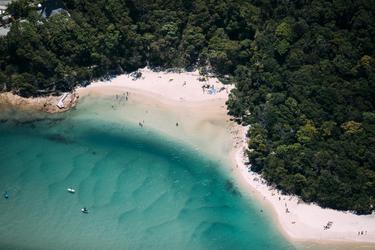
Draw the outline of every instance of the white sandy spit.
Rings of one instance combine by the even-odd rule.
[[[298,198],[294,196],[281,195],[278,191],[266,185],[260,176],[252,172],[248,172],[248,168],[245,164],[244,150],[246,146],[246,128],[230,123],[225,128],[233,135],[233,146],[231,154],[233,164],[232,169],[239,184],[250,195],[266,206],[271,208],[276,217],[282,231],[291,239],[295,241],[324,241],[375,243],[375,215],[360,216],[347,212],[341,212],[330,209],[323,209],[316,205],[299,202]],[[199,81],[201,77],[198,72],[171,73],[161,72],[154,72],[145,68],[140,70],[142,74],[141,78],[135,80],[129,75],[122,75],[108,81],[101,81],[95,82],[85,88],[78,88],[78,94],[83,95],[94,93],[105,93],[110,87],[112,95],[114,90],[119,92],[128,91],[134,93],[149,95],[160,102],[167,101],[168,105],[181,105],[194,106],[198,113],[200,105],[207,110],[207,103],[214,105],[223,105],[228,98],[228,93],[234,86],[223,85],[216,77],[207,77],[205,81]],[[202,85],[214,85],[214,90],[202,89]],[[221,112],[224,122],[229,119],[225,112]],[[221,110],[226,107],[221,106]]]
[[[119,87],[131,91],[131,90],[139,92],[140,91],[152,94],[170,100],[182,102],[196,102],[214,100],[220,99],[227,100],[228,94],[232,88],[232,86],[224,85],[215,77],[202,77],[197,71],[193,72],[175,73],[155,72],[147,68],[144,68],[138,71],[143,75],[137,79],[128,74],[124,74],[107,81],[98,81],[91,83],[87,88],[79,88],[78,92],[83,93],[86,89],[90,89],[109,84],[113,88]],[[215,86],[213,89],[202,88],[203,85]]]

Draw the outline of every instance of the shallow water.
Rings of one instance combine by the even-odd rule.
[[[3,116],[0,125],[0,191],[9,193],[10,199],[0,198],[0,249],[293,249],[290,243],[285,240],[256,203],[244,198],[228,177],[222,162],[213,160],[194,149],[175,140],[128,123],[119,123],[98,119],[100,112],[106,112],[103,108],[94,115],[84,114],[84,105],[71,112],[51,116],[47,119],[24,121],[25,113],[12,113],[12,119],[6,120]],[[69,187],[76,188],[76,193],[72,194],[65,191]],[[84,214],[79,211],[83,207],[87,207],[90,213]],[[96,100],[96,105],[101,106],[100,100]]]

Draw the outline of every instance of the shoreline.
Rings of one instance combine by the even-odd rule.
[[[250,195],[254,197],[274,215],[278,227],[285,237],[298,244],[310,243],[314,243],[321,247],[324,244],[334,245],[337,244],[341,245],[350,244],[347,249],[353,249],[353,247],[374,247],[375,239],[375,214],[369,215],[356,215],[347,211],[340,211],[327,208],[323,208],[313,203],[309,204],[305,203],[294,195],[284,195],[277,189],[268,185],[264,179],[258,174],[247,169],[245,152],[246,148],[246,135],[247,131],[245,127],[238,128],[239,133],[243,135],[242,140],[238,141],[240,145],[233,153],[232,159],[238,167],[238,180],[241,185],[251,189]],[[324,229],[328,222],[332,222],[332,226],[328,229]]]
[[[236,185],[242,186],[240,190],[255,201],[259,202],[269,213],[281,233],[294,244],[316,242],[318,246],[325,244],[355,244],[354,247],[370,245],[374,247],[375,240],[375,215],[358,216],[347,212],[342,212],[331,209],[324,209],[312,204],[301,203],[296,196],[283,195],[278,191],[268,186],[258,174],[249,171],[245,163],[244,155],[247,145],[247,140],[246,136],[247,128],[230,121],[230,117],[226,113],[225,102],[228,98],[228,94],[234,86],[224,85],[215,77],[208,77],[203,82],[198,72],[169,73],[161,72],[154,72],[146,68],[138,70],[143,74],[139,79],[135,79],[130,75],[121,75],[111,80],[94,82],[88,86],[77,88],[65,109],[60,111],[55,104],[53,109],[43,110],[48,99],[52,106],[60,97],[28,102],[24,101],[6,102],[17,107],[34,109],[51,113],[66,111],[77,103],[79,96],[99,95],[112,96],[122,93],[129,92],[138,96],[135,101],[146,103],[151,106],[163,104],[160,109],[170,106],[174,110],[176,119],[189,119],[189,116],[200,116],[201,123],[180,126],[186,133],[200,130],[199,126],[203,126],[206,133],[215,132],[216,128],[221,127],[225,132],[230,134],[232,145],[216,145],[215,152],[228,152],[231,165],[230,170],[234,176]],[[196,143],[208,144],[215,144],[215,140],[207,142],[207,138],[212,138],[212,134],[196,139]],[[161,131],[167,134],[174,125],[169,124],[170,128],[166,128],[164,123],[150,125],[156,128],[160,127]],[[215,86],[211,92],[201,86],[206,84]],[[332,225],[330,229],[324,230],[324,226],[331,221]],[[137,122],[140,118],[135,115],[132,122]],[[203,124],[204,119],[213,119]],[[0,98],[0,105],[4,100]],[[222,123],[215,119],[221,119]]]

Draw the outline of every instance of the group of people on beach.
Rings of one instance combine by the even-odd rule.
[[[228,89],[225,87],[224,86],[217,90],[213,84],[212,85],[208,84],[204,84],[203,86],[202,84],[202,90],[204,94],[206,89],[207,89],[207,93],[209,94],[213,94],[220,93],[222,91],[226,90],[228,94]]]
[[[325,229],[323,230],[327,230],[330,229],[332,227],[333,223],[334,222],[330,221],[326,223],[328,224],[323,227]]]
[[[116,94],[115,97],[116,101],[120,104],[121,104],[123,100],[128,101],[129,96],[129,92],[125,92],[127,93],[123,93],[122,95]],[[114,107],[116,106],[112,105],[112,109],[116,108]]]
[[[205,93],[205,89],[215,88],[214,87],[214,85],[212,85],[212,88],[210,84],[204,84],[203,86],[202,84],[202,89],[203,93]]]
[[[125,101],[127,101],[129,96],[129,92],[126,92],[125,94],[125,92],[121,95],[116,94],[116,101],[117,99],[120,103],[121,102],[125,99]]]

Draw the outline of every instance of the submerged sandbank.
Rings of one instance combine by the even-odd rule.
[[[0,190],[9,191],[10,199],[0,198],[0,222],[3,226],[0,230],[0,248],[71,249],[204,249],[247,249],[250,244],[255,249],[294,249],[265,214],[260,213],[256,202],[250,202],[241,196],[227,173],[224,162],[212,157],[208,157],[205,149],[196,149],[180,141],[152,130],[152,122],[159,122],[170,126],[166,130],[174,131],[177,136],[184,133],[186,126],[197,123],[196,116],[183,118],[179,127],[175,125],[175,113],[168,112],[158,113],[165,105],[158,107],[146,105],[137,101],[134,93],[129,93],[128,101],[120,100],[114,96],[84,96],[76,108],[63,114],[45,115],[46,119],[35,120],[21,124],[11,117],[5,122],[0,122],[0,137],[3,143],[0,149],[0,161],[6,163],[1,165]],[[206,131],[221,133],[222,127],[208,124]],[[192,144],[196,144],[198,131],[190,134]],[[34,116],[34,112],[17,112],[19,117],[26,115]],[[137,117],[145,119],[144,126],[139,127]],[[88,214],[81,214],[83,206],[89,210]],[[224,144],[224,141],[215,141],[213,146]],[[66,188],[75,188],[74,194],[68,192]],[[145,115],[147,109],[152,117]]]
[[[225,159],[229,162],[228,152],[232,149],[232,139],[228,130],[235,126],[228,115],[225,103],[231,86],[224,86],[215,78],[208,78],[208,81],[201,82],[197,79],[201,76],[196,72],[184,73],[180,74],[174,73],[153,72],[147,69],[141,70],[143,78],[133,81],[131,76],[123,75],[110,81],[96,82],[84,88],[78,88],[77,92],[83,100],[87,97],[101,96],[108,99],[108,107],[102,107],[106,110],[109,106],[109,111],[100,113],[107,113],[105,119],[127,122],[137,126],[142,126],[145,130],[150,129],[174,138],[212,157],[223,156],[221,161]],[[213,94],[206,89],[202,90],[204,84],[214,85],[217,93]],[[88,107],[84,107],[87,112],[95,112]],[[127,105],[133,106],[128,110]],[[224,87],[222,91],[218,91]]]
[[[103,96],[111,99],[109,104],[113,110],[123,109],[122,115],[112,118],[126,121],[141,126],[145,129],[149,128],[181,140],[194,148],[211,156],[222,156],[221,160],[230,162],[230,171],[237,183],[245,193],[251,197],[256,197],[258,201],[275,215],[275,221],[288,238],[296,242],[316,241],[318,245],[325,242],[336,242],[359,243],[352,247],[373,246],[368,244],[375,242],[375,215],[359,216],[350,213],[321,208],[313,204],[305,204],[293,196],[286,196],[266,185],[262,178],[256,174],[248,171],[245,161],[243,152],[247,145],[246,134],[247,129],[235,124],[226,113],[225,103],[232,86],[224,85],[215,77],[207,77],[204,82],[198,72],[173,73],[155,72],[148,69],[141,69],[142,75],[138,80],[129,75],[122,75],[111,80],[94,82],[86,88],[77,88],[77,94],[83,98],[87,96]],[[126,102],[141,103],[142,105],[132,113],[126,112]],[[215,91],[208,91],[203,85],[213,85]],[[168,112],[169,119],[160,119],[161,114]],[[325,231],[324,227],[331,221],[331,227]],[[89,105],[86,112],[96,112],[90,109]],[[106,118],[111,119],[111,114]]]
[[[231,169],[239,185],[248,192],[250,196],[255,197],[276,214],[280,229],[293,241],[309,241],[360,242],[375,243],[375,215],[360,216],[347,212],[342,212],[330,209],[324,209],[314,204],[305,204],[294,196],[283,195],[278,191],[268,186],[259,175],[248,171],[248,167],[244,164],[245,160],[243,152],[247,145],[246,136],[247,129],[233,123],[226,113],[225,101],[228,97],[228,92],[233,86],[223,86],[219,80],[213,77],[208,79],[208,84],[215,85],[215,90],[225,87],[224,91],[214,94],[202,91],[202,85],[207,84],[198,80],[199,76],[198,72],[188,73],[176,73],[154,72],[148,69],[142,69],[142,78],[134,81],[130,75],[123,75],[110,81],[96,82],[88,87],[77,90],[81,95],[92,94],[112,94],[125,92],[136,93],[148,97],[136,101],[165,104],[164,109],[174,109],[181,110],[181,115],[187,114],[201,116],[202,121],[211,119],[210,116],[216,112],[216,124],[231,135],[230,147],[221,147],[221,153],[230,156],[232,163]],[[214,138],[220,128],[216,127],[212,135],[203,138],[198,144],[207,146],[204,150],[208,150],[209,146],[216,143],[213,141],[207,143],[208,138]],[[187,127],[185,132],[202,130],[202,135],[206,134],[203,128],[196,125],[196,127]],[[152,124],[154,128],[163,130],[163,124]],[[323,229],[330,221],[332,225],[329,229]],[[220,152],[216,147],[216,153]],[[166,129],[164,132],[169,133]]]

